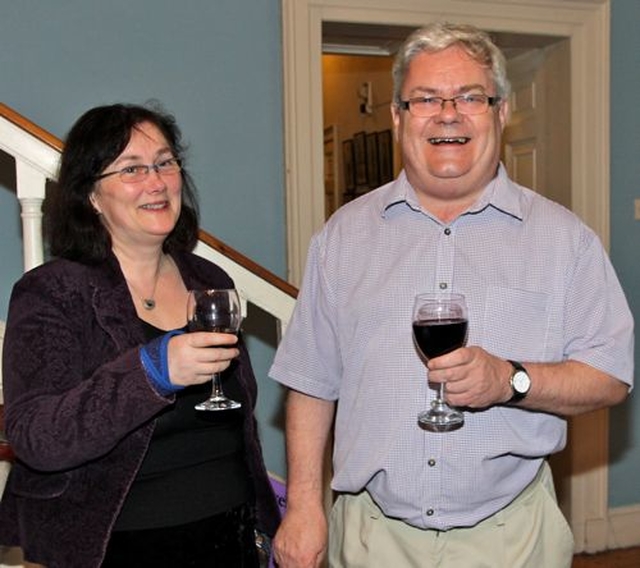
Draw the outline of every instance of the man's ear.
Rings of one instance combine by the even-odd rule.
[[[395,142],[399,142],[399,137],[400,115],[400,111],[395,103],[396,102],[391,102],[390,106],[390,110],[392,119],[393,129],[394,138]]]
[[[501,128],[503,131],[509,121],[510,115],[510,107],[509,100],[505,99],[499,103],[500,106],[498,110],[500,123],[501,124]]]

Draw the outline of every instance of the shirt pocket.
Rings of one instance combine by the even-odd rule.
[[[483,314],[483,329],[480,344],[487,351],[498,356],[511,359],[534,362],[544,360],[548,340],[550,301],[549,295],[541,292],[493,286],[487,288]]]

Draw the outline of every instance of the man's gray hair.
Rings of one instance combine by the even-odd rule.
[[[435,53],[454,45],[461,47],[470,57],[489,70],[496,89],[495,95],[504,100],[508,98],[511,89],[506,72],[506,60],[502,52],[495,44],[487,33],[473,26],[468,25],[439,22],[430,24],[415,31],[407,38],[397,53],[392,70],[394,87],[393,94],[393,100],[396,105],[402,100],[401,92],[410,63],[416,55],[424,52]]]

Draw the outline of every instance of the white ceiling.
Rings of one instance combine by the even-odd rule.
[[[322,23],[323,45],[323,52],[362,55],[393,55],[407,36],[415,29],[414,27],[340,22],[326,22]],[[491,36],[508,58],[528,50],[545,47],[558,41],[563,38],[553,36],[492,32],[490,31]]]

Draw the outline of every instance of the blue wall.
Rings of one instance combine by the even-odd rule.
[[[640,230],[640,221],[634,219],[633,201],[640,197],[640,108],[637,101],[637,94],[640,90],[640,36],[637,31],[640,20],[640,3],[636,0],[616,0],[612,2],[611,77],[611,255],[636,318],[636,336],[640,335]],[[612,410],[610,428],[611,452],[610,487],[610,506],[619,506],[640,503],[640,409],[640,397],[637,389],[623,405]],[[640,368],[640,353],[636,339],[636,382]]]
[[[191,147],[189,164],[200,189],[203,227],[282,277],[285,272],[281,26],[279,0],[190,0],[186,2],[113,0],[101,3],[82,0],[61,0],[49,3],[26,0],[3,4],[0,22],[0,72],[3,102],[61,138],[75,119],[90,106],[123,100],[137,102],[157,97],[175,114]],[[636,0],[612,1],[611,92],[611,199],[612,257],[635,314],[640,314],[640,264],[637,260],[640,240],[640,222],[633,220],[633,200],[640,197],[640,109],[636,101],[640,86],[640,36],[636,30],[640,17],[640,3]],[[611,455],[610,502],[613,507],[640,503],[640,450],[638,446],[640,403],[635,395],[611,413]],[[261,386],[259,414],[269,468],[278,473],[285,473],[280,416],[282,392],[265,377],[272,354],[272,338],[257,339],[250,345]],[[22,263],[19,253],[19,221],[16,201],[7,191],[0,191],[0,318],[5,318],[8,292],[13,281],[20,276]],[[13,187],[11,178],[0,154],[0,186]]]

